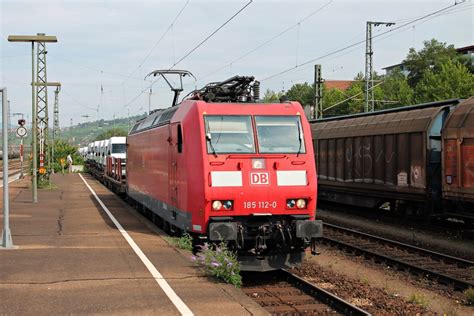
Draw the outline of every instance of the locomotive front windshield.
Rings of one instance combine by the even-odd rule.
[[[205,115],[206,140],[208,153],[220,154],[225,153],[255,153],[254,135],[252,125],[252,121],[250,116],[218,115]]]
[[[259,153],[305,153],[305,146],[301,122],[299,116],[255,116],[256,127],[259,147]]]
[[[119,153],[126,153],[126,144],[112,144],[112,153],[118,154]]]

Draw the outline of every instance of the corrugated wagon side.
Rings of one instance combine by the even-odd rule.
[[[444,159],[443,164],[443,197],[448,200],[457,202],[458,208],[454,211],[467,213],[472,218],[474,214],[473,208],[474,198],[474,97],[471,97],[457,106],[455,110],[452,111],[447,119],[443,133],[443,155]],[[450,207],[447,211],[453,211]]]
[[[389,201],[392,207],[404,210],[408,208],[414,211],[432,210],[441,200],[441,130],[451,106],[457,104],[458,100],[445,101],[375,112],[324,119],[311,122],[317,166],[319,186],[319,199],[334,202],[373,208],[379,207]]]

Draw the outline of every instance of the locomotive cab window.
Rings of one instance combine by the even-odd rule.
[[[302,124],[299,116],[255,116],[256,127],[259,147],[259,153],[293,153],[297,154],[306,152]]]
[[[250,116],[224,115],[204,115],[205,125],[205,140],[207,144],[207,150],[209,154],[230,153],[255,153],[254,137],[251,118]]]

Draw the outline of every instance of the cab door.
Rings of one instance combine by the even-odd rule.
[[[172,208],[171,213],[172,211],[171,217],[176,220],[176,211],[179,207],[179,176],[178,171],[181,166],[179,166],[179,156],[182,152],[183,140],[181,127],[180,123],[169,124],[169,147],[168,156],[169,162],[168,171],[169,191],[169,195]]]

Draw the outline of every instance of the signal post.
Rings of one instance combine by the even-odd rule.
[[[24,176],[23,171],[24,151],[24,146],[23,141],[24,137],[27,137],[27,130],[24,126],[25,124],[25,120],[23,119],[19,119],[18,122],[19,126],[17,129],[16,133],[19,138],[20,136],[20,178],[23,178]]]

